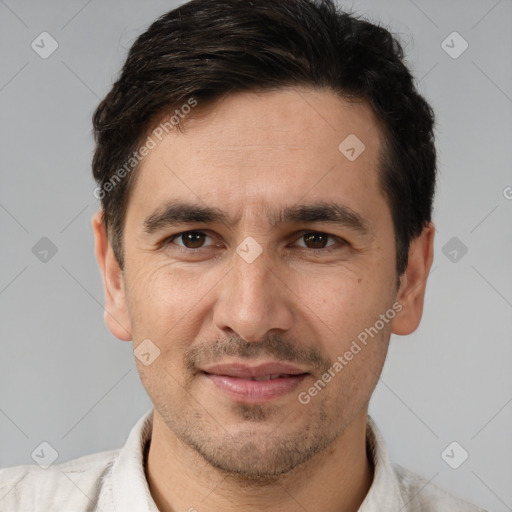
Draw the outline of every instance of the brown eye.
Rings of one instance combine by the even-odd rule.
[[[313,249],[320,249],[325,248],[327,243],[330,236],[326,234],[322,233],[309,233],[302,236],[307,247]]]
[[[196,249],[201,247],[204,244],[206,236],[204,233],[198,232],[187,232],[179,235],[177,238],[182,240],[184,247],[192,249]]]

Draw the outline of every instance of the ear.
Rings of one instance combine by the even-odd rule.
[[[412,241],[409,251],[408,258],[408,264],[405,272],[400,277],[400,286],[397,295],[396,301],[402,306],[402,310],[395,317],[392,322],[392,333],[399,335],[406,335],[410,334],[416,330],[421,320],[423,311],[424,299],[427,281],[433,259],[433,249],[435,229],[434,224],[430,222],[416,239]]]
[[[104,317],[107,327],[114,336],[123,341],[131,341],[132,337],[131,328],[131,323],[126,304],[125,288],[124,283],[124,276],[110,244],[108,239],[106,227],[103,218],[103,213],[100,209],[92,218],[92,223],[95,239],[95,253],[98,264],[102,273],[105,293],[105,310]]]

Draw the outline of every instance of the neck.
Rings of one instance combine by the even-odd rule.
[[[294,512],[298,510],[321,510],[325,512],[357,512],[373,481],[373,465],[367,456],[366,443],[366,430],[367,410],[362,411],[331,445],[305,463],[274,481],[264,484],[244,483],[235,477],[222,473],[204,460],[197,452],[181,442],[169,429],[158,412],[154,409],[152,438],[147,461],[147,478],[152,496],[160,512],[196,511],[207,512],[222,510],[226,512],[265,511]]]

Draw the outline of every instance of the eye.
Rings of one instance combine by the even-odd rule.
[[[171,243],[187,249],[199,249],[203,247],[206,239],[213,240],[209,236],[202,232],[196,231],[188,231],[174,235],[167,239],[164,243],[167,245]],[[178,239],[182,242],[181,244],[176,242]]]
[[[223,244],[216,244],[212,237],[201,231],[187,231],[181,233],[175,234],[164,240],[163,245],[167,246],[172,245],[177,246],[185,250],[193,251],[213,247],[221,247]],[[309,232],[303,231],[296,243],[300,247],[315,252],[328,252],[334,250],[340,246],[349,245],[346,241],[336,236],[321,232]],[[208,238],[212,243],[207,244]]]
[[[303,247],[312,250],[320,250],[324,249],[331,250],[330,248],[336,245],[336,240],[343,245],[347,243],[343,240],[338,238],[332,235],[320,232],[306,232],[301,234],[299,241],[303,241],[304,243]],[[327,245],[329,239],[333,239],[335,241],[332,243]]]

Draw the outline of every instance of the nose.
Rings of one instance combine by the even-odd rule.
[[[214,322],[217,328],[224,332],[235,333],[249,342],[256,342],[264,338],[267,333],[274,330],[287,331],[292,327],[294,319],[292,306],[293,300],[293,294],[287,284],[279,275],[275,266],[263,254],[250,264],[236,254],[234,258],[234,266],[219,284],[217,301],[214,307]]]

